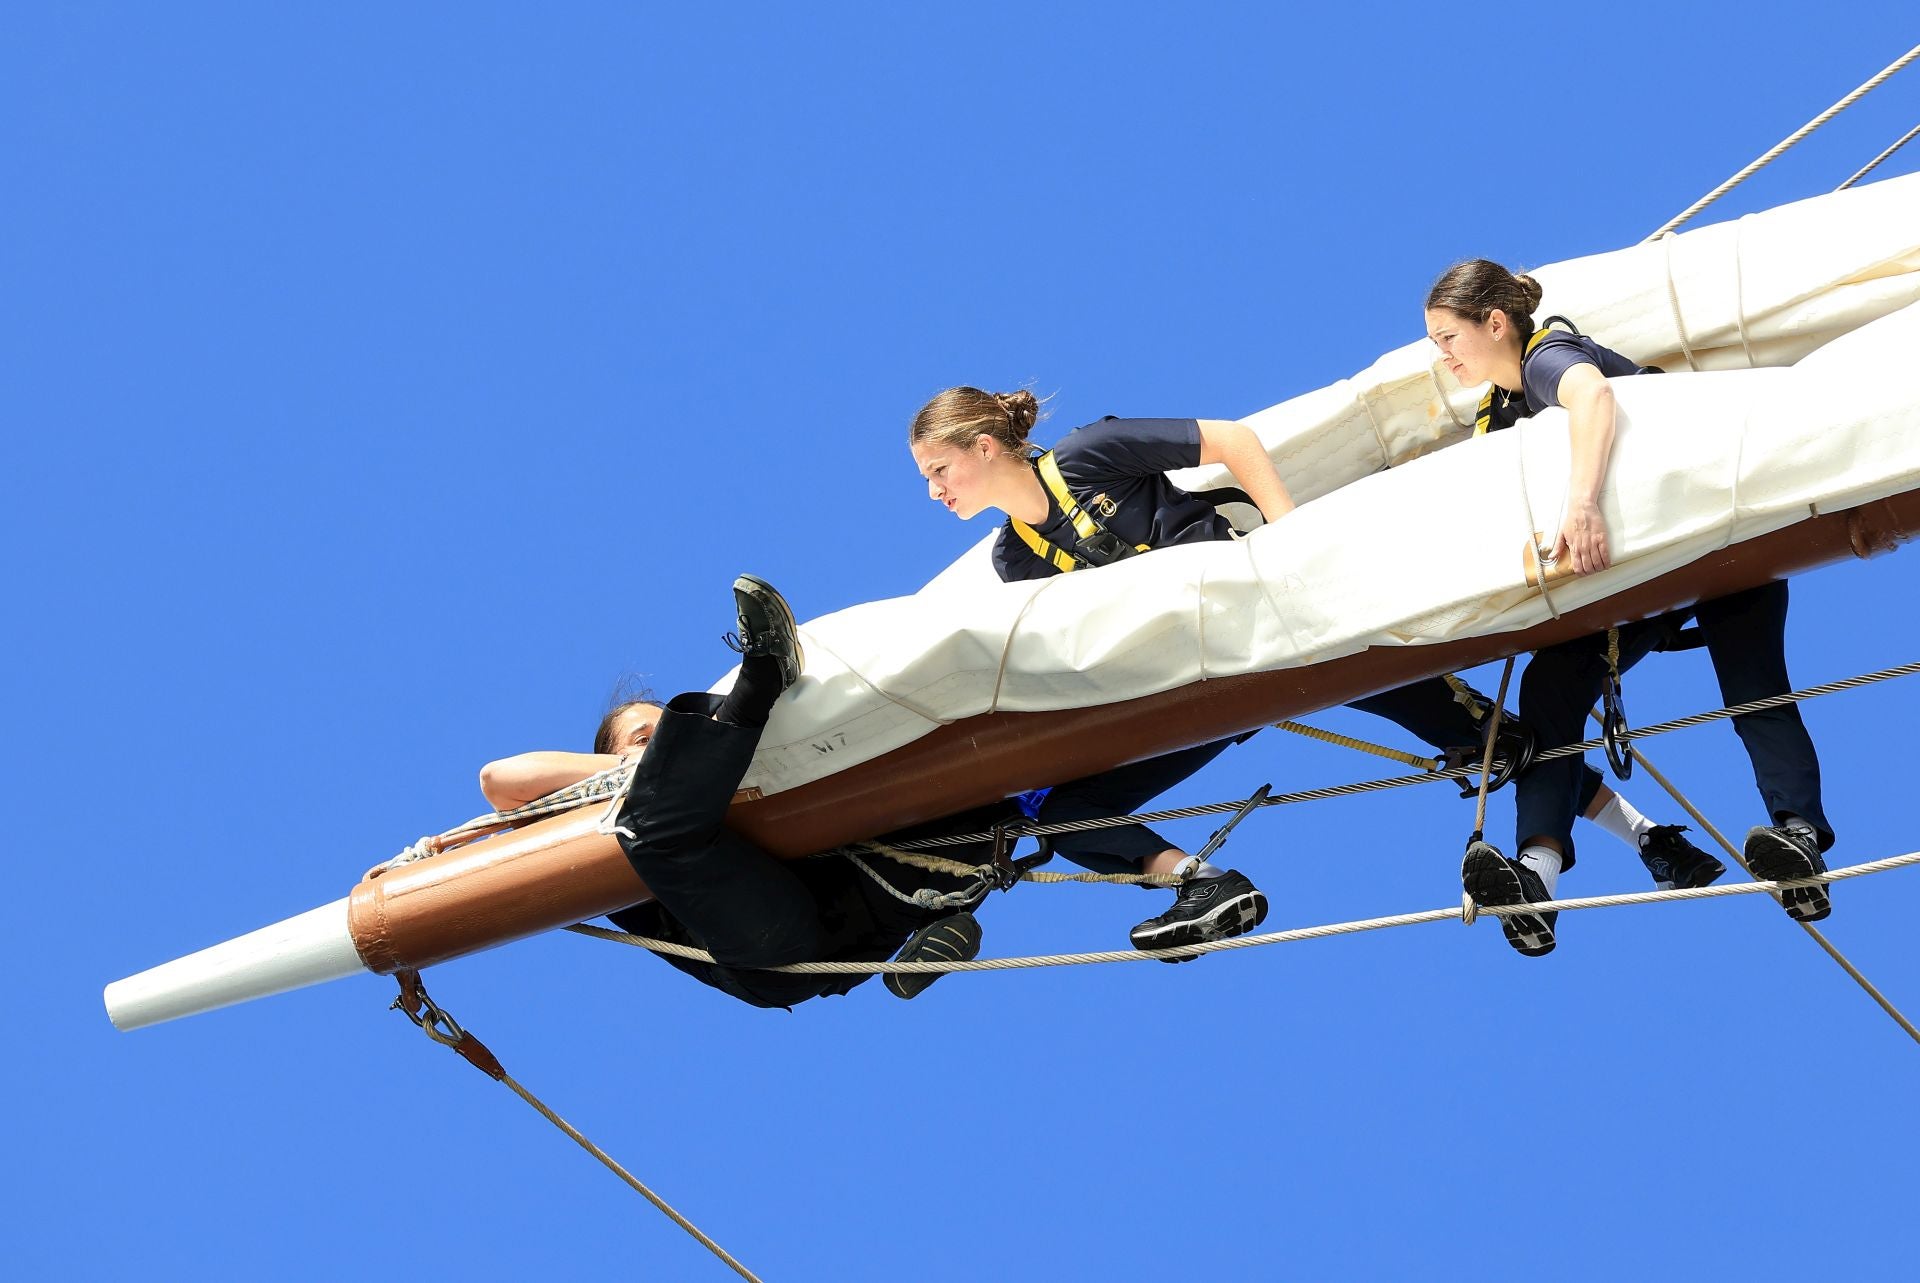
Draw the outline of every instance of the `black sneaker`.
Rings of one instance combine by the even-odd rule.
[[[1520,862],[1503,857],[1499,851],[1482,841],[1471,844],[1462,862],[1462,886],[1476,904],[1485,909],[1551,900],[1542,880],[1534,870]],[[1556,911],[1543,914],[1522,914],[1503,916],[1500,920],[1508,943],[1521,954],[1531,957],[1544,956],[1555,948]]]
[[[962,911],[939,919],[915,932],[905,943],[893,960],[899,962],[940,962],[945,963],[971,961],[978,956],[982,941],[982,927],[971,913]],[[886,973],[883,982],[888,991],[903,999],[913,999],[945,974],[941,972]]]
[[[1790,827],[1755,827],[1749,831],[1744,846],[1745,859],[1755,878],[1768,881],[1788,881],[1826,872],[1827,867],[1812,835]],[[1803,922],[1818,922],[1830,915],[1831,905],[1826,884],[1783,890],[1775,897],[1791,918]]]
[[[736,602],[737,632],[727,634],[724,639],[728,646],[746,657],[771,657],[779,663],[783,690],[790,687],[798,680],[804,665],[804,654],[797,638],[797,626],[790,608],[778,591],[765,581],[751,574],[742,574],[734,581],[733,590]]]
[[[1726,873],[1724,864],[1680,835],[1689,830],[1687,826],[1657,825],[1639,838],[1639,854],[1654,882],[1656,889],[1696,888],[1710,885]]]
[[[1213,878],[1190,878],[1179,887],[1176,900],[1168,910],[1135,926],[1129,934],[1134,947],[1141,950],[1167,949],[1225,939],[1243,934],[1263,923],[1268,911],[1268,899],[1242,874],[1231,870]]]

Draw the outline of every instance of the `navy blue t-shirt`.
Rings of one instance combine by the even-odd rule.
[[[1557,329],[1549,329],[1526,351],[1522,361],[1523,389],[1517,394],[1495,386],[1481,408],[1487,431],[1505,429],[1545,408],[1561,406],[1557,391],[1562,376],[1577,364],[1594,364],[1606,378],[1659,372],[1652,367],[1644,367],[1588,337]]]
[[[1610,378],[1645,373],[1645,368],[1588,337],[1551,330],[1522,358],[1523,387],[1530,415],[1548,407],[1561,406],[1557,391],[1560,381],[1569,369],[1582,363],[1596,365],[1603,376]]]
[[[1158,547],[1231,538],[1231,526],[1209,502],[1176,486],[1163,475],[1169,470],[1197,466],[1201,454],[1198,422],[1192,419],[1123,419],[1110,417],[1068,433],[1052,450],[1068,489],[1083,505],[1095,505],[1103,495],[1116,506],[1110,517],[1101,510],[1100,520],[1109,532],[1130,544]],[[1034,553],[1008,523],[1001,529],[991,554],[996,572],[1004,581],[1033,580],[1061,573]],[[1073,553],[1077,540],[1072,525],[1049,492],[1048,516],[1033,528],[1057,548]]]

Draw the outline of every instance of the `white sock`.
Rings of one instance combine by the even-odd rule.
[[[1640,848],[1640,837],[1655,827],[1654,823],[1638,811],[1622,796],[1617,794],[1592,817],[1592,822],[1609,834],[1624,842],[1637,852]]]
[[[1519,862],[1531,868],[1540,878],[1549,897],[1554,897],[1557,885],[1557,880],[1562,868],[1563,860],[1562,854],[1541,844],[1531,844],[1524,848],[1519,857]]]
[[[1223,876],[1226,871],[1205,861],[1201,861],[1195,856],[1188,856],[1175,866],[1174,873],[1178,877],[1206,880]]]

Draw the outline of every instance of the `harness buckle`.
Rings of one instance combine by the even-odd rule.
[[[1038,848],[1033,854],[1018,858],[1009,858],[1001,846],[1004,825],[995,827],[995,845],[992,888],[1003,892],[1009,891],[1023,879],[1027,873],[1049,862],[1054,854],[1049,837],[1042,835],[1037,838]]]
[[[1503,716],[1501,728],[1495,738],[1495,750],[1487,787],[1490,795],[1529,769],[1537,752],[1537,740],[1532,728],[1514,718]],[[1448,748],[1442,755],[1446,769],[1468,768],[1477,771],[1484,759],[1485,748],[1483,744]],[[1479,785],[1477,778],[1463,776],[1459,781],[1461,799],[1478,797]]]

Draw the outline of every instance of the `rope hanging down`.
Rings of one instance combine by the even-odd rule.
[[[1652,241],[1674,231],[1830,120],[1886,80],[1920,57],[1920,46],[1916,46],[1866,82],[1813,119],[1651,234],[1646,240]]]
[[[399,1010],[434,1041],[450,1048],[487,1076],[506,1085],[545,1118],[581,1146],[742,1277],[756,1283],[763,1281],[696,1226],[507,1073],[495,1055],[430,998],[416,970],[396,973],[401,995],[392,1002],[391,1009]]]

